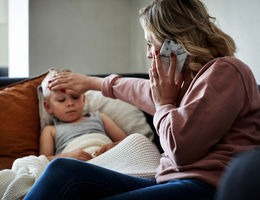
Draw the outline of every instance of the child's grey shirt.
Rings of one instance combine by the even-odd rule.
[[[101,133],[106,134],[104,128],[102,120],[98,111],[95,111],[97,112],[89,113],[89,117],[85,120],[79,123],[65,123],[55,118],[54,120],[54,124],[56,129],[55,142],[55,155],[60,154],[69,142],[73,140],[75,138],[85,134],[97,133]]]

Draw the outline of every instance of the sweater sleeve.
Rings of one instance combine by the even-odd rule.
[[[195,77],[183,98],[179,107],[176,107],[172,105],[166,105],[157,110],[154,116],[154,124],[158,134],[159,133],[161,145],[165,152],[165,155],[169,157],[175,162],[177,166],[183,166],[194,162],[202,158],[229,130],[236,119],[243,106],[244,102],[245,91],[242,79],[237,69],[228,63],[219,61],[214,63],[201,74]]]
[[[145,79],[135,78],[123,78],[118,75],[113,74],[103,79],[102,86],[102,94],[105,96],[112,98],[117,98],[131,104],[148,113],[152,115],[155,113],[155,107],[153,102],[150,88],[150,84],[149,80]]]

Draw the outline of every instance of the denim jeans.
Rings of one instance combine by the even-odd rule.
[[[215,188],[201,181],[193,179],[174,180],[161,184],[156,183],[155,179],[149,179],[126,175],[88,163],[77,160],[66,158],[57,158],[50,163],[41,176],[24,198],[26,200],[37,200],[41,199],[48,200],[56,200],[60,199],[67,200],[71,199],[76,200],[84,199],[85,200],[93,199],[114,200],[131,200],[129,199],[138,200],[163,200],[172,199],[182,200],[187,199],[191,200],[202,199],[200,200],[212,199],[215,191]]]
[[[260,171],[259,173],[260,165],[260,148],[254,148],[256,149],[246,151],[240,154],[233,159],[222,177],[218,191],[217,190],[216,200],[260,200]]]

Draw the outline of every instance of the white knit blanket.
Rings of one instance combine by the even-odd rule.
[[[108,151],[88,161],[90,163],[98,165],[102,167],[110,169],[127,174],[141,177],[152,178],[154,177],[161,155],[155,145],[146,137],[141,134],[134,133],[127,137],[117,145]],[[49,162],[46,157],[42,155],[38,157],[36,156],[29,156],[22,158],[16,159],[11,169],[4,170],[0,171],[0,198],[4,200],[15,200],[22,199],[29,190],[33,184],[39,177]],[[84,146],[82,141],[80,144]],[[89,141],[87,145],[91,145]]]
[[[106,152],[88,161],[90,163],[94,164],[110,169],[130,175],[148,178],[153,178],[156,172],[156,168],[158,167],[160,161],[161,155],[157,148],[148,138],[141,134],[135,133],[127,137],[113,148]]]
[[[15,160],[11,169],[1,170],[0,173],[0,199],[5,200],[18,200],[22,199],[29,190],[33,184],[40,176],[43,171],[48,164],[49,163],[48,159],[44,156],[29,156],[21,158]]]

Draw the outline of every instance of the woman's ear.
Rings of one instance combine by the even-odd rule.
[[[44,100],[44,107],[47,112],[51,115],[53,114],[53,112],[48,102]]]

